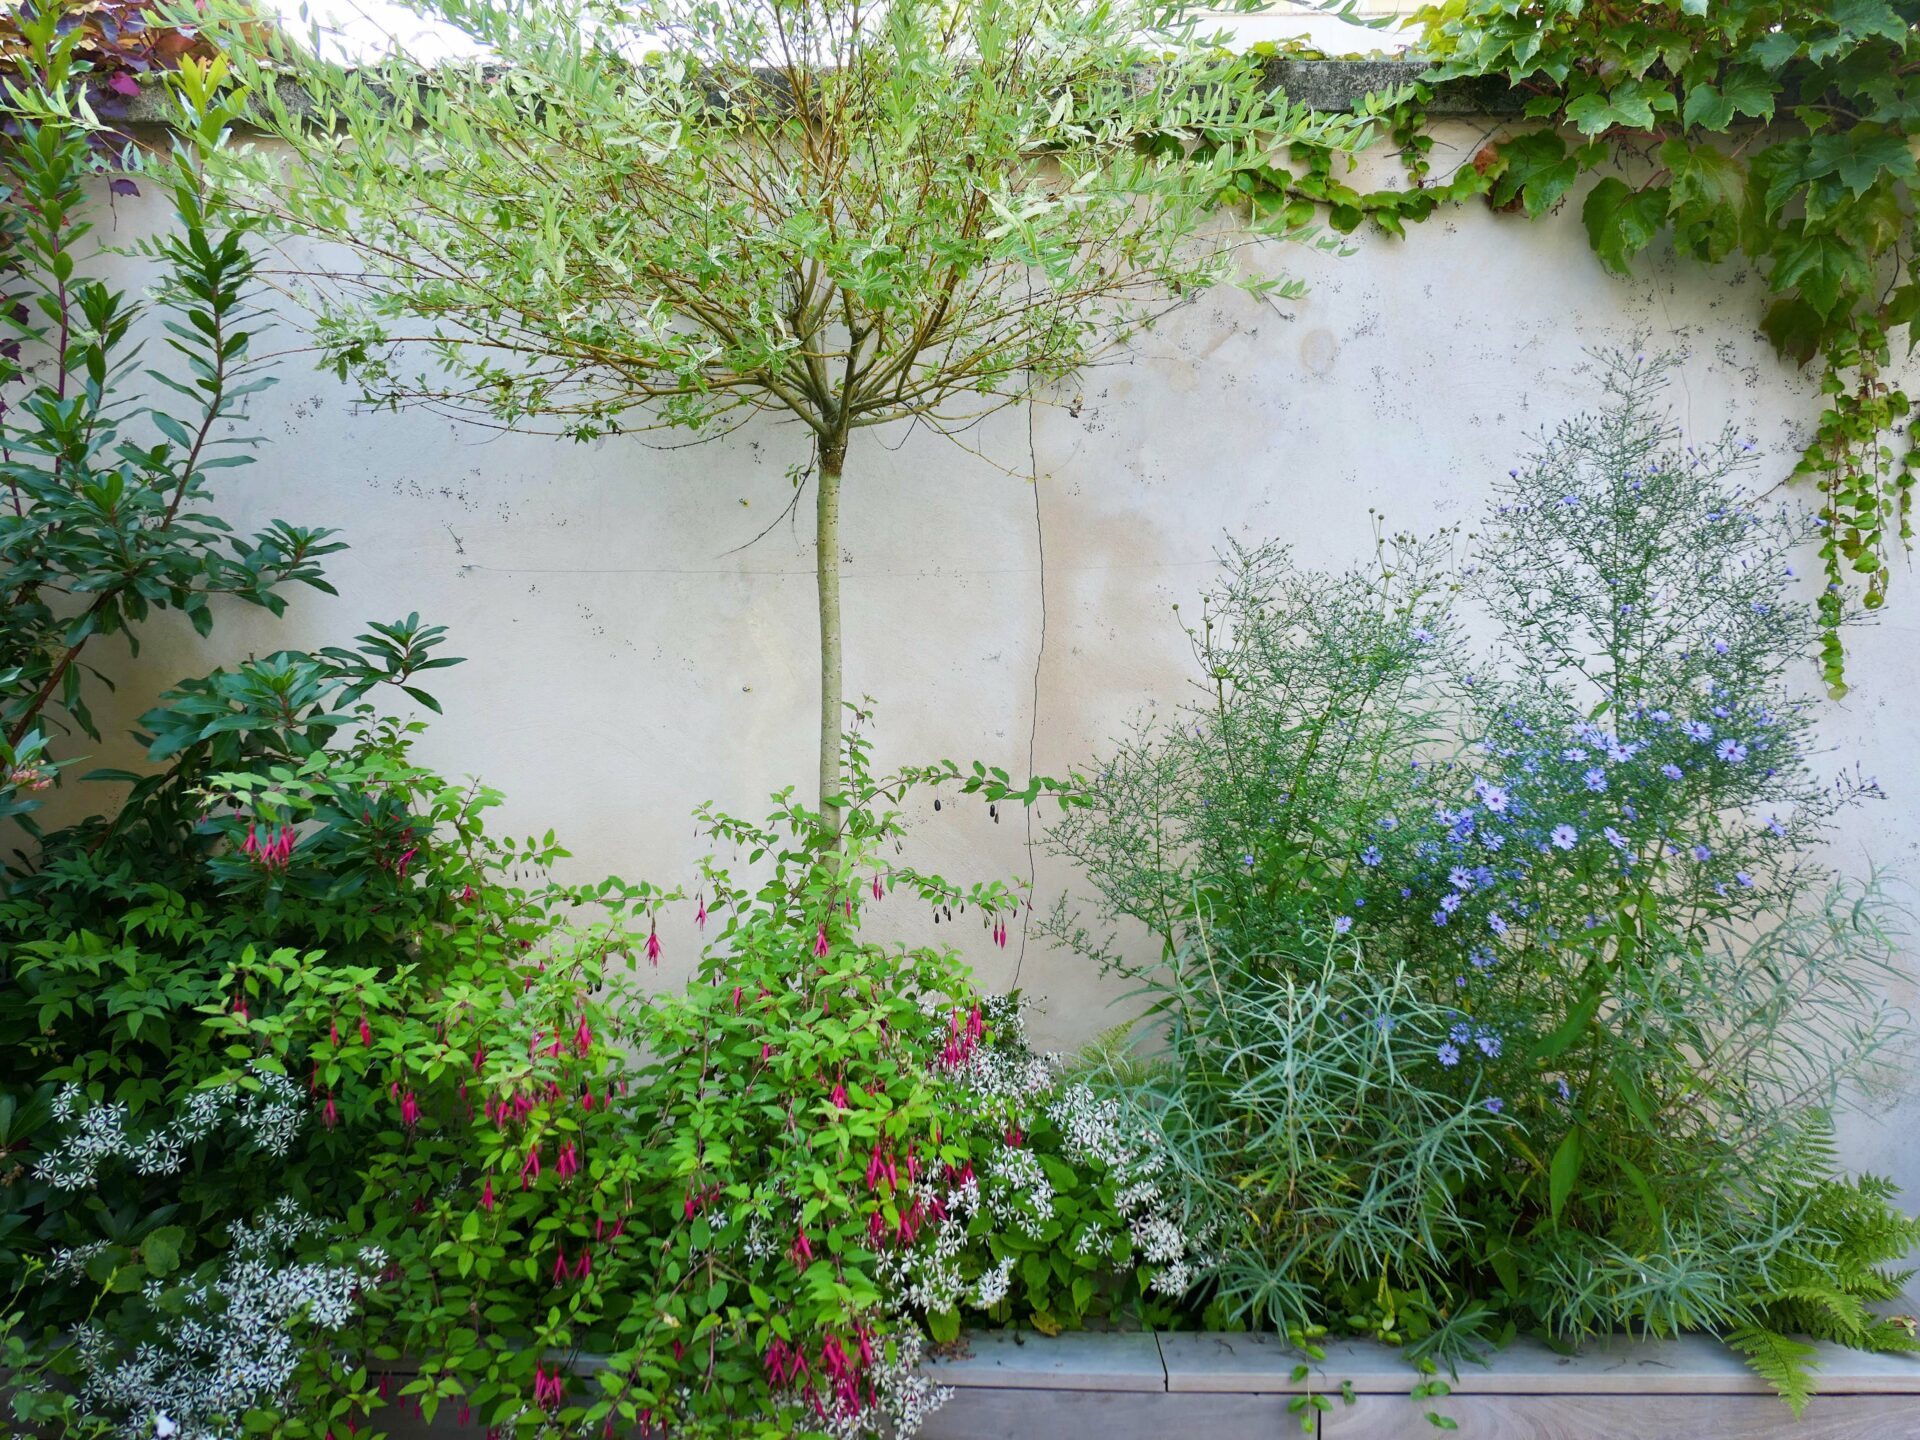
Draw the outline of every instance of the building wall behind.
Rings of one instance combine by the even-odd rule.
[[[980,760],[1020,775],[1086,765],[1133,716],[1167,716],[1195,692],[1177,604],[1191,614],[1225,540],[1285,539],[1305,562],[1338,567],[1368,552],[1373,512],[1416,531],[1475,520],[1496,478],[1555,420],[1598,399],[1593,348],[1673,349],[1686,356],[1670,396],[1681,424],[1704,436],[1730,422],[1755,440],[1762,487],[1785,480],[1820,408],[1811,378],[1777,359],[1756,329],[1765,285],[1735,265],[1712,270],[1653,253],[1631,281],[1609,277],[1587,251],[1575,202],[1536,223],[1469,205],[1414,228],[1406,241],[1362,234],[1343,256],[1276,244],[1246,252],[1246,265],[1306,280],[1306,298],[1275,305],[1223,290],[1185,305],[1129,350],[1029,408],[999,413],[954,443],[909,429],[864,436],[850,457],[844,509],[848,693],[875,698],[881,761]],[[610,872],[691,886],[704,844],[690,816],[701,800],[754,814],[777,786],[811,784],[816,659],[810,508],[782,519],[807,440],[795,427],[764,423],[708,446],[670,437],[619,437],[589,445],[480,430],[423,414],[357,414],[353,393],[291,354],[253,407],[251,429],[268,440],[259,464],[224,481],[229,519],[342,526],[353,548],[330,564],[339,599],[301,593],[284,623],[252,611],[226,614],[210,643],[177,626],[118,671],[129,715],[168,682],[252,652],[346,641],[360,622],[410,613],[448,625],[465,664],[432,677],[446,710],[422,744],[426,760],[505,790],[504,824],[516,834],[558,830],[580,879]],[[1847,819],[1832,858],[1920,875],[1920,704],[1920,578],[1902,569],[1884,618],[1852,640],[1853,695],[1823,712],[1836,763],[1858,759],[1893,798]],[[1018,931],[1003,952],[975,925],[939,926],[899,901],[879,917],[905,938],[957,942],[986,985],[1029,991],[1041,1043],[1067,1048],[1124,1019],[1113,984]],[[1028,846],[1028,817],[969,804],[913,808],[912,860],[956,879],[1032,876],[1041,908],[1074,889],[1072,873]],[[1920,1187],[1920,1099],[1877,1095],[1847,1132],[1853,1158]],[[664,919],[660,985],[681,979],[697,954],[691,909]],[[164,220],[159,203],[121,199],[107,239],[124,243]],[[1439,132],[1438,168],[1470,157],[1487,127],[1458,122]],[[294,311],[267,349],[302,343]],[[138,265],[116,261],[122,283],[140,284]]]

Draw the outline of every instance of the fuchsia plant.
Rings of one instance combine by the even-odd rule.
[[[910,1433],[940,1398],[914,1371],[926,1335],[951,1336],[965,1309],[1053,1328],[1120,1306],[1160,1319],[1199,1255],[1147,1255],[1147,1235],[1204,1230],[1166,1212],[1126,1144],[1074,1140],[1051,1115],[1064,1091],[1053,1071],[1020,1043],[1017,1007],[981,999],[956,951],[883,944],[865,933],[862,900],[913,897],[948,917],[974,907],[997,944],[1019,897],[1002,885],[959,887],[892,862],[900,824],[884,805],[916,778],[873,784],[858,743],[849,761],[863,788],[844,851],[817,847],[814,815],[784,799],[765,825],[703,814],[717,845],[770,857],[771,871],[744,884],[709,862],[693,914],[653,887],[507,888],[499,872],[537,870],[560,852],[493,845],[457,796],[421,796],[414,874],[463,898],[446,910],[430,964],[369,968],[278,956],[235,980],[258,1000],[248,1040],[311,1081],[311,1103],[358,1169],[365,1229],[341,1233],[343,1250],[377,1237],[391,1263],[367,1292],[349,1350],[417,1365],[395,1397],[429,1414],[464,1407],[506,1436],[549,1424],[660,1435],[733,1435],[738,1416],[761,1416],[770,1433]],[[686,988],[648,1001],[619,987],[621,972],[672,939],[675,923],[710,933]],[[308,1406],[354,1424],[378,1423],[379,1395],[332,1364],[306,1376]],[[610,1357],[592,1379],[569,1379],[568,1357],[584,1349]],[[356,1015],[359,1034],[342,1039],[340,1014]]]

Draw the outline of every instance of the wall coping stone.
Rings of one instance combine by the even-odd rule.
[[[1366,96],[1416,82],[1428,67],[1425,61],[1394,58],[1360,59],[1308,59],[1276,55],[1267,61],[1268,78],[1286,93],[1290,101],[1316,111],[1349,112],[1356,110]],[[1436,84],[1426,110],[1429,116],[1515,116],[1521,111],[1531,92],[1514,89],[1498,75],[1447,81]],[[169,126],[169,106],[158,84],[142,84],[140,95],[123,99],[101,89],[96,100],[103,114],[116,116],[112,123],[139,126]],[[311,115],[312,103],[297,79],[285,76],[276,82],[277,93],[292,114]]]

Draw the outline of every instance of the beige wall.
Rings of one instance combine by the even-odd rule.
[[[1081,765],[1136,711],[1165,712],[1188,694],[1184,639],[1171,607],[1197,597],[1221,539],[1280,537],[1329,565],[1362,555],[1370,506],[1415,529],[1468,520],[1532,433],[1596,397],[1587,346],[1679,347],[1689,357],[1672,398],[1687,423],[1706,433],[1730,419],[1758,441],[1762,483],[1786,477],[1819,407],[1809,378],[1776,359],[1755,329],[1764,289],[1753,275],[1653,258],[1631,282],[1608,277],[1590,255],[1575,210],[1533,224],[1470,205],[1415,228],[1407,242],[1363,235],[1346,258],[1271,246],[1248,263],[1308,279],[1307,298],[1279,308],[1223,292],[1185,307],[1133,349],[1032,410],[999,415],[968,436],[972,454],[923,434],[872,435],[850,457],[845,520],[848,690],[878,699],[882,759],[977,758],[1019,773]],[[505,824],[520,834],[555,827],[578,855],[573,869],[690,884],[701,845],[688,813],[702,799],[756,812],[768,791],[811,774],[815,642],[807,517],[737,551],[780,514],[804,437],[771,423],[710,447],[665,449],[631,437],[587,446],[480,431],[423,415],[355,415],[350,392],[294,358],[256,405],[253,428],[271,441],[260,465],[232,480],[231,519],[341,525],[354,546],[329,568],[341,598],[301,595],[283,625],[252,612],[228,618],[205,651],[182,631],[144,654],[125,693],[140,704],[159,684],[247,650],[344,641],[359,621],[416,611],[449,627],[468,663],[434,678],[447,710],[425,744],[428,759],[506,790]],[[1902,568],[1883,622],[1853,640],[1854,695],[1827,712],[1827,738],[1887,784],[1892,800],[1851,818],[1834,851],[1850,867],[1876,863],[1920,875],[1918,577]],[[1119,1020],[1106,987],[1075,960],[1037,947],[992,949],[983,930],[933,928],[900,903],[885,918],[913,935],[959,939],[988,986],[1019,982],[1036,997],[1043,1041],[1065,1047]],[[956,878],[1028,873],[1022,816],[993,824],[973,805],[914,811],[914,859]],[[1919,1102],[1901,1096],[1882,1120],[1851,1127],[1851,1154],[1920,1187]],[[683,975],[695,952],[690,915],[667,920],[662,984]],[[1443,131],[1437,163],[1465,159],[1482,132],[1464,124]],[[119,238],[154,222],[159,206],[121,201]],[[1041,857],[1037,899],[1049,905],[1072,877]]]

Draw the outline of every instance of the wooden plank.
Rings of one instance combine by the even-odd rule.
[[[1458,1396],[1435,1402],[1431,1408],[1457,1422],[1457,1434],[1476,1440],[1710,1440],[1920,1440],[1920,1396],[1853,1396],[1816,1398],[1800,1421],[1779,1400],[1750,1396],[1576,1395],[1572,1396]],[[1388,1395],[1367,1395],[1349,1407],[1337,1405],[1321,1419],[1320,1440],[1432,1440],[1440,1433],[1425,1416],[1425,1407]]]
[[[919,1429],[920,1440],[1172,1440],[1176,1437],[1203,1437],[1207,1440],[1292,1440],[1302,1434],[1299,1420],[1287,1412],[1285,1397],[1244,1395],[1183,1395],[975,1388],[959,1391]]]
[[[1562,1355],[1535,1341],[1520,1340],[1490,1358],[1488,1366],[1463,1366],[1457,1379],[1446,1377],[1459,1394],[1620,1394],[1764,1395],[1771,1392],[1737,1355],[1711,1336],[1692,1335],[1669,1341],[1615,1338],[1593,1342],[1571,1355]],[[1168,1390],[1177,1393],[1292,1393],[1306,1387],[1291,1378],[1299,1353],[1270,1336],[1170,1332],[1159,1337]],[[1314,1367],[1306,1384],[1324,1392],[1347,1382],[1360,1394],[1404,1394],[1422,1379],[1392,1347],[1356,1341],[1327,1343],[1327,1360]],[[1827,1394],[1920,1394],[1920,1356],[1879,1355],[1822,1345],[1818,1389]]]
[[[939,1384],[959,1388],[1086,1390],[1134,1393],[1166,1391],[1166,1377],[1155,1338],[1152,1334],[1072,1332],[1052,1338],[1023,1332],[975,1332],[963,1337],[968,1352],[962,1357],[940,1359],[926,1365],[925,1372]]]

